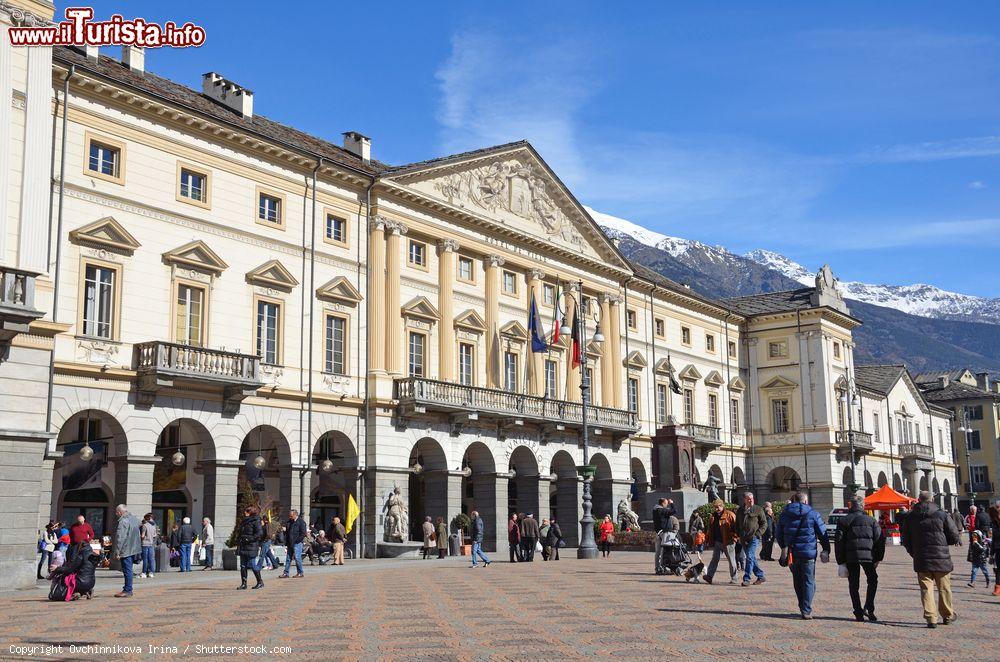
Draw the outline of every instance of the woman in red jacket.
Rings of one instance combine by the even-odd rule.
[[[603,558],[611,555],[611,546],[614,541],[614,526],[610,514],[605,516],[598,529],[600,537],[599,540]]]

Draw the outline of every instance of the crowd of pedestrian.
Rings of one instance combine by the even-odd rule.
[[[511,563],[522,562],[534,562],[536,552],[541,556],[543,561],[559,560],[559,549],[566,544],[560,527],[555,518],[543,518],[540,525],[532,513],[525,514],[513,513],[509,516],[507,524],[509,557]]]

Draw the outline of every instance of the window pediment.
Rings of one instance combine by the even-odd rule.
[[[679,373],[679,377],[684,380],[695,381],[700,380],[703,376],[693,364],[689,364]]]
[[[476,333],[483,333],[486,329],[486,324],[482,317],[474,309],[469,309],[454,319],[454,326],[458,328]]]
[[[254,269],[246,274],[246,282],[256,285],[289,291],[299,284],[290,271],[277,260],[271,260]]]
[[[655,367],[655,373],[662,375],[668,375],[673,373],[674,369],[668,357],[658,360]]]
[[[643,354],[638,351],[633,351],[626,357],[626,366],[633,368],[645,368],[648,364]]]
[[[107,216],[70,232],[69,236],[72,243],[89,245],[101,248],[117,250],[132,255],[141,245],[122,225],[111,216]]]
[[[745,383],[739,376],[735,376],[730,380],[729,385],[729,389],[733,391],[742,391],[746,389]]]
[[[797,384],[781,376],[776,376],[761,386],[764,389],[791,389],[797,387]]]
[[[707,385],[719,387],[718,386],[725,384],[725,381],[717,370],[712,370],[705,378],[704,380]]]
[[[517,321],[511,321],[504,325],[500,330],[501,335],[508,338],[523,341],[527,339],[528,335],[526,329]]]
[[[193,269],[219,276],[228,266],[218,255],[201,240],[196,240],[172,250],[162,254],[163,263]]]
[[[440,315],[438,311],[425,296],[418,296],[402,307],[401,312],[404,317],[417,318],[432,322],[436,322],[440,320]]]
[[[363,298],[358,291],[345,277],[341,276],[333,279],[320,287],[316,291],[316,296],[321,299],[330,300],[354,305],[360,302]]]

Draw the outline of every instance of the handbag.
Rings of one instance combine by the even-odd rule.
[[[63,580],[63,575],[60,574],[52,580],[48,598],[51,601],[66,601],[68,589]]]
[[[615,542],[615,538],[614,534],[608,534],[606,538],[606,542],[609,544],[614,544]]]
[[[846,564],[840,564],[838,567],[838,578],[848,578],[848,570]]]

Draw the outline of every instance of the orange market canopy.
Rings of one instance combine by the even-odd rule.
[[[886,484],[872,494],[865,498],[864,507],[865,510],[893,510],[910,507],[916,500],[897,492]]]

